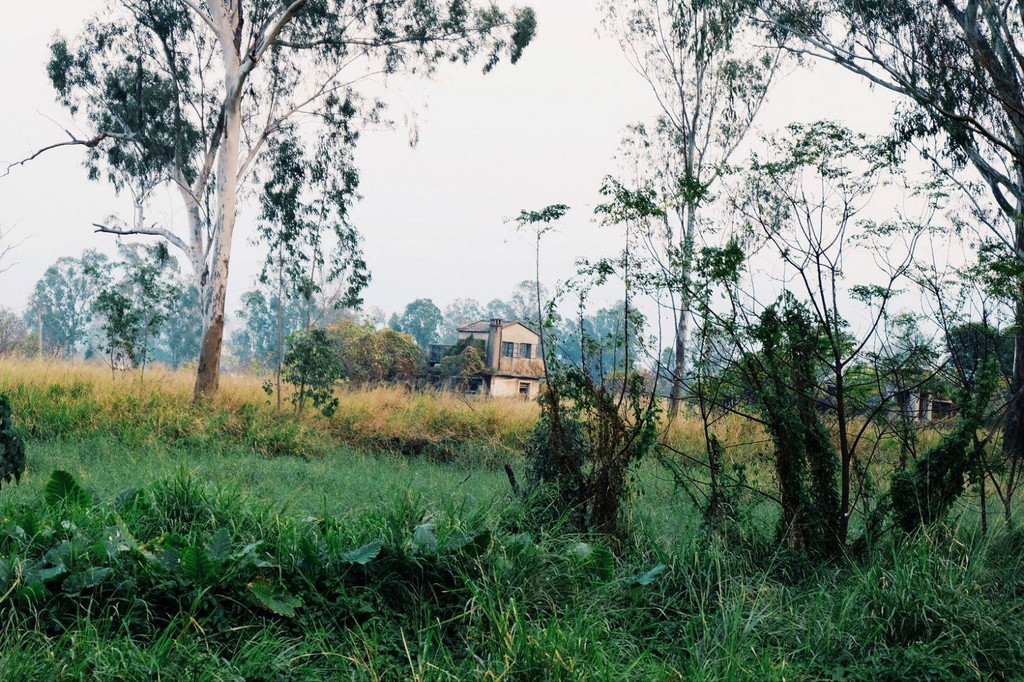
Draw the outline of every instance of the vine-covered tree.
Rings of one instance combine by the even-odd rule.
[[[478,6],[467,1],[399,0],[115,0],[90,22],[74,42],[58,36],[52,44],[48,73],[61,103],[89,134],[47,148],[75,145],[87,148],[86,165],[91,179],[107,178],[118,191],[130,194],[135,207],[131,221],[109,220],[96,230],[117,234],[139,234],[161,236],[185,254],[201,294],[204,330],[195,386],[195,398],[217,391],[224,325],[227,279],[241,189],[266,165],[267,149],[286,138],[304,145],[324,175],[317,178],[325,213],[337,216],[345,210],[353,169],[348,156],[360,124],[379,115],[381,103],[362,101],[355,84],[367,75],[431,71],[439,61],[468,61],[480,54],[488,71],[506,55],[515,63],[534,34],[535,16],[529,8],[504,11],[493,5]],[[156,191],[164,186],[177,194],[184,208],[184,233],[146,217]]]
[[[756,16],[798,53],[834,63],[905,98],[895,120],[893,141],[918,146],[947,180],[963,189],[962,196],[972,206],[976,223],[985,226],[1012,259],[1024,260],[1024,0],[757,0]],[[1005,422],[1004,449],[1015,462],[1024,459],[1024,302],[1024,286],[1018,277],[1013,287],[1016,332],[1013,371],[1009,390],[1011,410]],[[986,193],[959,170],[973,168],[998,210],[992,211],[983,199]]]

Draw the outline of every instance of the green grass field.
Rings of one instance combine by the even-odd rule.
[[[167,680],[476,679],[503,680],[678,679],[1010,679],[1024,677],[1024,532],[999,526],[980,536],[967,503],[944,525],[912,540],[893,536],[842,563],[816,566],[773,542],[774,509],[751,500],[743,522],[724,537],[706,532],[687,497],[652,463],[636,471],[630,541],[624,548],[538,524],[538,511],[513,499],[501,463],[523,471],[517,446],[536,418],[535,407],[521,403],[464,403],[449,396],[415,395],[392,390],[347,393],[333,418],[276,416],[253,379],[235,378],[215,405],[199,410],[188,405],[187,378],[157,374],[145,388],[89,368],[0,365],[0,392],[9,395],[27,439],[28,469],[21,483],[0,488],[0,680],[110,679]],[[696,427],[683,423],[672,436],[683,444]]]

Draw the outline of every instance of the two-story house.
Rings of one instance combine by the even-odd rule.
[[[470,390],[495,397],[510,396],[536,397],[539,393],[540,379],[544,374],[544,363],[540,356],[539,335],[521,322],[495,318],[471,323],[457,328],[457,340],[474,339],[483,342],[486,370],[473,377],[469,385]],[[430,347],[430,365],[436,367],[449,346],[435,346]]]

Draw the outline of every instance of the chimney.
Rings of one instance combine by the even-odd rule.
[[[493,318],[490,323],[488,338],[488,367],[498,369],[501,350],[501,332],[502,318]]]

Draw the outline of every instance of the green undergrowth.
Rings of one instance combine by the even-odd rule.
[[[435,490],[413,484],[349,507],[303,510],[252,495],[244,481],[232,486],[212,484],[186,471],[113,493],[93,491],[70,473],[56,472],[12,498],[4,488],[0,508],[0,679],[538,679],[926,679],[1014,678],[1024,674],[1024,572],[1021,568],[1024,534],[1005,528],[982,538],[963,528],[940,528],[910,541],[891,540],[853,561],[817,567],[767,542],[727,543],[691,528],[668,545],[653,538],[643,513],[635,519],[632,541],[614,552],[599,539],[535,527],[535,511],[501,494],[486,500]]]

